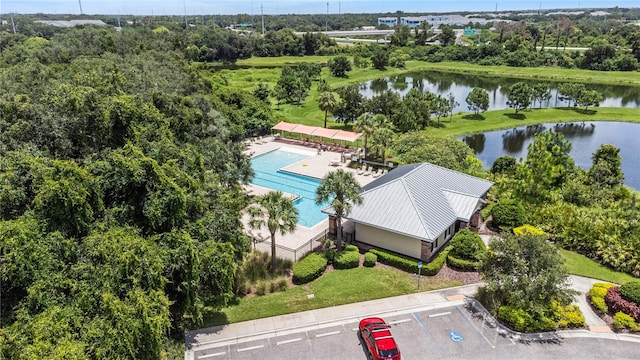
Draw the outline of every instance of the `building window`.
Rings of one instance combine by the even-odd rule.
[[[446,229],[445,232],[445,239],[448,239],[451,235],[451,227],[450,227]]]

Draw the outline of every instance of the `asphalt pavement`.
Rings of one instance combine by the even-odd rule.
[[[211,350],[243,344],[249,344],[242,349],[250,349],[251,344],[262,340],[274,338],[284,339],[288,336],[303,333],[329,331],[341,326],[350,327],[360,319],[371,316],[379,316],[392,319],[445,308],[463,308],[466,297],[474,295],[481,284],[458,287],[380,299],[313,310],[202,329],[186,332],[186,345],[185,360],[195,360],[212,358],[217,354]],[[587,330],[557,331],[558,337],[568,339],[582,338],[591,339],[602,339],[607,341],[624,340],[640,344],[640,336],[613,333],[593,311],[587,302],[584,295],[591,287],[593,283],[602,281],[574,276],[570,276],[572,287],[580,293],[576,297],[576,301],[584,315],[587,325]],[[277,344],[286,343],[287,339]]]

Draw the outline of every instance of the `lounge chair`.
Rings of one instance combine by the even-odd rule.
[[[382,174],[383,169],[379,169],[377,170],[372,173],[372,177],[375,178],[380,177]]]
[[[368,176],[372,174],[372,169],[373,171],[372,167],[368,167],[366,171],[365,171],[363,175],[366,176]]]
[[[329,165],[332,166],[340,166],[341,163],[339,159],[333,159],[335,160],[330,160],[330,161]]]
[[[363,175],[365,171],[366,167],[366,165],[363,165],[359,168],[361,169],[358,169],[356,173],[358,174],[356,175]]]

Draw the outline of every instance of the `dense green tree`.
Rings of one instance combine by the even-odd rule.
[[[386,121],[382,123],[387,125],[381,127],[372,135],[372,142],[371,149],[379,153],[383,164],[386,164],[386,151],[391,145],[394,141],[396,133],[390,128],[390,122]]]
[[[262,101],[266,101],[268,98],[270,92],[269,89],[268,85],[267,85],[263,83],[259,83],[255,89],[254,88],[253,94],[256,98]]]
[[[532,90],[531,101],[534,106],[537,100],[541,109],[543,102],[548,102],[551,98],[551,93],[548,84],[541,83],[537,83],[533,86]]]
[[[476,87],[469,93],[465,100],[467,102],[469,110],[474,111],[475,116],[478,116],[481,110],[483,112],[487,110],[489,106],[489,97],[487,91],[481,88]]]
[[[520,181],[517,190],[519,197],[533,203],[539,203],[544,201],[550,197],[552,191],[559,189],[569,176],[575,169],[575,165],[572,158],[568,155],[571,149],[571,143],[567,141],[562,133],[551,131],[547,131],[535,135],[534,142],[529,145],[526,161],[518,165],[516,178]]]
[[[441,31],[441,33],[439,37],[442,44],[442,45],[446,46],[450,46],[455,44],[456,38],[455,32],[454,32],[452,27],[445,25],[443,25],[439,27]]]
[[[341,55],[336,57],[330,58],[327,64],[332,75],[338,77],[346,77],[347,72],[352,70],[351,66],[351,62],[349,60],[346,56]]]
[[[614,45],[605,40],[597,40],[591,44],[591,48],[585,52],[581,67],[586,69],[607,71],[616,70],[614,60],[617,54],[616,49]]]
[[[526,211],[523,206],[518,200],[506,199],[499,202],[491,208],[492,224],[494,227],[507,230],[510,230],[514,228],[525,224],[526,220]]]
[[[342,217],[349,214],[353,205],[358,205],[362,203],[362,198],[360,194],[360,186],[352,172],[347,172],[341,169],[338,169],[327,174],[321,181],[316,193],[316,202],[320,204],[329,201],[336,218],[337,232],[337,249],[342,249],[341,245],[342,235]]]
[[[277,231],[282,235],[296,230],[298,209],[294,206],[292,199],[285,197],[281,191],[271,191],[266,194],[255,197],[255,204],[249,208],[249,213],[251,217],[250,224],[251,228],[259,229],[264,226],[268,229],[271,239],[271,259],[272,261],[270,270],[273,274],[276,269],[276,248],[275,235]]]
[[[604,98],[602,94],[596,90],[583,90],[579,95],[575,102],[577,106],[584,106],[585,112],[589,106],[593,106],[598,107],[601,102],[602,102]]]
[[[624,176],[621,169],[622,160],[619,154],[620,150],[613,145],[603,144],[592,154],[592,165],[589,171],[589,175],[592,181],[599,187],[611,187],[622,184],[624,180]]]
[[[426,135],[419,132],[411,132],[397,136],[391,147],[397,156],[396,158],[400,163],[407,164],[425,162],[429,162],[450,169],[467,173],[469,171],[467,158],[474,155],[473,151],[470,147],[460,140]]]
[[[558,86],[558,92],[559,96],[558,96],[561,101],[568,101],[568,107],[575,106],[577,105],[578,98],[580,97],[580,94],[586,90],[585,85],[580,83],[563,83]]]
[[[411,30],[408,26],[402,25],[394,27],[394,34],[390,36],[391,45],[403,47],[408,45],[408,41],[411,34]]]
[[[387,49],[380,47],[378,48],[376,48],[376,49],[371,57],[371,62],[373,67],[380,70],[385,70],[387,65],[389,65],[389,54],[387,50]]]
[[[502,173],[511,174],[515,172],[516,164],[516,160],[513,156],[501,156],[495,159],[493,163],[491,168],[491,172],[495,174],[500,174]]]
[[[337,91],[340,98],[339,102],[334,114],[338,119],[346,125],[348,122],[355,122],[358,117],[364,113],[364,103],[365,101],[363,96],[356,85],[352,85],[340,89]]]
[[[483,300],[495,313],[500,306],[510,306],[529,312],[537,319],[541,319],[550,310],[553,301],[565,305],[570,303],[573,295],[563,261],[557,249],[546,242],[545,237],[530,235],[515,236],[508,234],[503,234],[498,238],[494,238],[489,244],[489,251],[483,255],[479,271],[483,277],[485,284],[481,291]]]
[[[532,92],[532,88],[524,82],[517,82],[510,86],[508,95],[507,106],[515,109],[516,114],[521,110],[525,109],[529,106],[531,102]]]

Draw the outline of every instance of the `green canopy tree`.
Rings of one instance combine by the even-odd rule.
[[[330,201],[330,204],[333,209],[336,218],[337,230],[337,248],[341,250],[342,232],[342,217],[348,214],[351,210],[353,205],[358,205],[362,203],[362,198],[359,193],[360,187],[352,172],[347,172],[342,169],[338,169],[327,174],[321,181],[316,193],[316,203],[321,204]]]
[[[277,231],[282,235],[295,231],[297,224],[297,219],[298,211],[295,207],[292,200],[284,196],[282,192],[278,191],[271,191],[266,194],[255,197],[255,205],[252,205],[248,210],[251,218],[250,222],[250,226],[255,229],[261,229],[264,225],[269,230],[271,239],[271,271],[273,274],[276,270],[276,248],[275,235]]]
[[[489,97],[487,91],[481,88],[476,87],[469,93],[465,100],[467,102],[469,110],[474,111],[475,116],[478,116],[481,110],[483,112],[487,110],[489,106]]]
[[[589,176],[596,185],[600,187],[611,187],[622,184],[624,180],[624,176],[621,169],[622,160],[619,154],[620,153],[620,149],[608,144],[603,144],[592,154],[592,165],[589,171]]]
[[[516,115],[520,110],[526,109],[531,103],[532,92],[532,88],[524,82],[518,82],[509,87],[509,91],[507,105],[515,110]]]
[[[336,77],[346,77],[347,72],[352,70],[351,63],[347,57],[343,55],[340,55],[335,57],[330,58],[327,64],[332,75]]]

